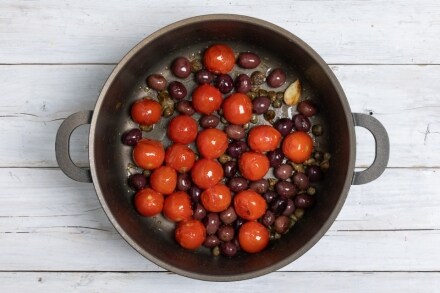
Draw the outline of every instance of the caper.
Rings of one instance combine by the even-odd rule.
[[[253,91],[249,91],[247,94],[248,97],[252,99],[255,99],[257,96],[258,98],[258,96],[257,92]]]
[[[243,127],[245,130],[249,129],[250,126],[249,123],[247,123],[243,125]]]
[[[296,211],[295,209],[294,214],[297,219],[301,219],[303,216],[305,211],[303,210],[305,209],[300,208],[296,208]]]
[[[281,238],[281,234],[280,234],[276,232],[274,234],[274,239],[277,240]]]
[[[254,115],[253,113],[250,121],[250,122],[254,124],[257,124],[258,122],[258,115],[254,113]]]
[[[149,177],[151,175],[151,171],[149,170],[143,170],[142,174],[147,177]]]
[[[324,160],[320,163],[320,167],[322,171],[327,171],[329,168],[330,167],[329,162],[328,160]]]
[[[263,72],[259,71],[254,71],[251,75],[251,83],[254,85],[260,85],[264,83],[265,81],[265,74]]]
[[[289,229],[293,227],[296,223],[296,221],[295,221],[291,219],[290,218],[289,225]]]
[[[162,114],[163,117],[169,117],[174,114],[174,107],[165,107]]]
[[[280,101],[283,101],[284,97],[284,92],[277,92],[276,95],[276,99]]]
[[[220,119],[221,123],[226,124],[224,125],[228,124],[228,122],[224,116],[221,116]]]
[[[212,255],[215,256],[219,256],[220,254],[220,250],[219,246],[214,247],[211,251]]]
[[[272,106],[275,108],[280,108],[282,106],[282,102],[280,100],[276,100],[272,102]]]
[[[232,160],[231,156],[230,156],[226,154],[222,154],[219,158],[220,159],[218,159],[221,164],[225,164],[225,163],[230,161]]]
[[[316,136],[321,136],[323,133],[323,129],[321,124],[317,124],[313,126],[312,129],[312,133]]]
[[[305,173],[305,170],[303,165],[302,164],[298,164],[291,162],[291,164],[293,168],[296,172]]]
[[[314,157],[317,162],[318,160],[318,162],[322,160],[323,156],[322,152],[317,151],[314,153]]]
[[[314,195],[316,192],[316,188],[312,186],[309,186],[307,190],[307,194],[312,195]]]
[[[140,127],[139,127],[142,131],[147,132],[148,132],[152,131],[153,127],[153,125],[140,125]]]
[[[261,96],[268,96],[268,92],[267,91],[263,89],[259,89],[258,91],[258,95]]]
[[[269,91],[267,95],[271,101],[272,102],[276,99],[276,95],[275,91]]]
[[[203,65],[200,59],[195,59],[190,62],[190,69],[192,73],[196,73],[197,72],[203,68]]]
[[[264,116],[265,120],[271,122],[275,117],[275,111],[271,110],[268,110],[265,114],[264,112]]]
[[[316,164],[316,160],[314,158],[310,158],[303,162],[304,165],[309,166],[314,165]]]
[[[331,154],[327,152],[325,153],[324,154],[324,160],[330,160],[331,156]]]

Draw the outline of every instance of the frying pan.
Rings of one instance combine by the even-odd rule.
[[[66,119],[59,128],[56,139],[56,155],[60,168],[74,180],[93,183],[103,208],[114,227],[131,246],[148,259],[166,269],[191,278],[215,281],[231,281],[252,278],[277,270],[297,259],[313,246],[331,226],[342,207],[351,185],[367,183],[379,177],[386,168],[389,155],[389,141],[385,128],[372,116],[351,112],[347,99],[338,81],[328,66],[313,49],[291,33],[266,21],[244,16],[219,14],[194,17],[167,26],[144,39],[127,54],[114,69],[101,91],[94,110],[75,113]],[[180,248],[173,238],[174,224],[161,217],[145,218],[138,215],[134,209],[132,202],[134,192],[127,187],[127,166],[131,161],[131,148],[121,144],[121,134],[136,126],[130,119],[129,110],[135,100],[152,94],[145,89],[145,79],[151,73],[163,73],[168,81],[173,79],[168,73],[167,67],[176,56],[184,56],[196,59],[208,45],[216,43],[229,44],[236,52],[251,51],[262,57],[261,70],[279,67],[285,69],[289,81],[299,78],[303,84],[303,97],[310,98],[318,104],[320,111],[319,118],[312,123],[322,123],[325,135],[316,140],[316,147],[324,149],[331,153],[330,167],[321,183],[317,188],[316,203],[292,229],[278,241],[274,241],[262,252],[255,254],[242,253],[232,258],[211,256],[209,250],[201,248],[195,252]],[[90,124],[89,147],[90,170],[78,168],[72,161],[69,154],[69,138],[74,129],[82,124]],[[375,160],[369,168],[358,173],[354,169],[356,149],[355,126],[364,127],[372,133],[375,139]],[[167,123],[163,120],[150,132],[143,136],[160,140],[167,144],[165,128]],[[277,116],[291,116],[296,108],[282,108],[277,112]],[[183,81],[189,90],[195,84],[189,77]],[[235,67],[233,76],[239,72],[250,73]]]

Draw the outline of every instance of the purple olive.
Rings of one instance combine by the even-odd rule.
[[[294,199],[294,205],[299,208],[307,208],[313,205],[315,200],[314,196],[310,195],[306,193],[301,193],[303,194],[298,194]]]
[[[187,90],[185,86],[181,82],[177,81],[174,81],[170,83],[168,87],[168,91],[172,99],[180,100],[186,97],[187,93]]]
[[[288,164],[281,164],[281,165],[274,169],[274,173],[275,177],[279,179],[284,180],[288,179],[292,174],[293,170],[292,166]]]
[[[241,52],[238,57],[237,60],[237,64],[241,67],[247,69],[253,69],[257,67],[260,63],[261,62],[259,56],[254,53],[248,52]]]
[[[287,197],[283,196],[279,196],[271,202],[270,206],[270,210],[276,215],[280,215],[285,209],[287,205],[288,200]]]
[[[207,236],[203,244],[205,247],[209,248],[213,248],[219,245],[220,245],[221,242],[216,235],[207,235]]]
[[[149,88],[154,89],[154,90],[159,91],[165,90],[167,83],[166,79],[161,75],[159,74],[152,74],[148,76],[146,82]]]
[[[201,203],[196,203],[194,208],[193,211],[193,218],[197,220],[202,220],[206,215],[206,210]]]
[[[281,86],[285,83],[286,79],[286,74],[282,69],[278,68],[272,70],[268,76],[266,80],[267,84],[271,87],[273,88],[277,88]]]
[[[309,119],[304,115],[300,114],[295,114],[292,119],[294,126],[297,131],[302,131],[307,132],[309,131],[311,127],[311,123]]]
[[[246,222],[243,218],[237,217],[237,218],[233,225],[235,230],[239,230],[244,223]]]
[[[178,173],[177,178],[177,180],[176,189],[180,191],[187,191],[190,189],[191,185],[191,178],[189,174],[187,173]]]
[[[231,125],[226,126],[225,131],[228,137],[234,140],[238,140],[243,139],[246,135],[245,129],[241,126],[239,125],[235,125],[229,124]]]
[[[208,235],[212,235],[216,233],[221,223],[221,222],[217,213],[208,213],[204,219],[203,221],[205,225],[206,231],[206,232]]]
[[[267,154],[267,156],[270,162],[270,166],[275,168],[280,166],[282,163],[284,159],[284,155],[282,151],[282,149],[278,148],[273,151],[269,151]]]
[[[275,199],[278,197],[277,193],[274,191],[270,190],[268,191],[263,194],[263,198],[265,199],[268,204],[269,204]]]
[[[274,226],[275,231],[280,234],[284,234],[288,231],[290,222],[289,218],[286,216],[282,215],[280,216],[279,216],[275,219]]]
[[[206,115],[200,118],[199,123],[201,127],[206,128],[214,128],[219,124],[220,120],[221,119],[217,116],[212,114],[210,115]]]
[[[310,117],[316,114],[317,112],[317,108],[315,104],[315,103],[310,100],[303,100],[305,101],[301,101],[297,106],[297,111],[302,114],[308,117]]]
[[[237,215],[233,206],[231,205],[230,207],[225,210],[221,212],[219,216],[221,220],[224,224],[231,224],[237,219]]]
[[[265,179],[259,179],[261,180],[254,181],[250,183],[249,188],[260,194],[261,194],[265,193],[268,189],[269,188],[269,184],[267,180]]]
[[[274,213],[269,210],[267,210],[263,216],[262,219],[262,224],[269,228],[274,222],[275,221],[275,217]]]
[[[190,62],[187,58],[183,57],[179,57],[173,60],[171,67],[171,71],[175,76],[180,78],[184,78],[188,77],[191,73],[190,66],[191,68]]]
[[[176,108],[179,113],[186,115],[191,116],[195,113],[195,109],[193,107],[191,102],[187,100],[181,100],[176,104]]]
[[[250,77],[245,74],[239,74],[235,80],[235,90],[240,93],[246,93],[250,91],[251,89],[251,81]]]
[[[294,174],[292,178],[293,183],[301,190],[303,190],[307,189],[309,185],[309,181],[308,177],[304,173],[298,172]]]
[[[211,83],[214,79],[214,74],[207,70],[203,69],[197,72],[195,76],[196,82],[199,84],[207,84]]]
[[[248,183],[246,179],[242,177],[234,177],[230,179],[229,179],[227,184],[231,191],[236,193],[244,190],[248,188]]]
[[[309,166],[306,170],[306,173],[310,182],[316,182],[321,180],[322,176],[322,172],[319,166],[311,165],[313,166]]]
[[[142,137],[142,133],[140,129],[135,128],[128,131],[123,134],[121,139],[122,143],[129,146],[133,146],[137,144]]]
[[[145,176],[141,174],[133,174],[129,176],[128,183],[131,188],[132,188],[137,191],[142,189],[145,188],[146,184],[147,184],[147,180]]]
[[[282,214],[282,215],[286,216],[290,216],[295,210],[296,209],[294,203],[294,201],[293,200],[289,198],[287,202],[287,205],[285,209]]]
[[[220,91],[221,93],[225,94],[230,92],[234,87],[234,82],[230,75],[226,74],[221,74],[216,78],[215,83],[215,87],[217,87]]]
[[[223,255],[229,257],[235,256],[238,250],[238,249],[236,245],[233,241],[228,241],[230,242],[224,242],[220,244],[220,250]]]
[[[235,141],[231,143],[230,143],[227,149],[227,154],[234,158],[238,158],[240,155],[248,150],[248,148],[247,144],[243,141]]]
[[[189,188],[188,193],[190,195],[191,199],[192,202],[195,203],[199,202],[202,191],[200,188],[195,185],[193,185]]]
[[[253,107],[253,111],[257,114],[264,114],[268,110],[271,103],[270,99],[266,96],[261,96],[256,98],[252,100]]]
[[[282,136],[286,136],[291,132],[294,125],[294,123],[291,119],[287,118],[280,118],[282,119],[278,119],[274,124],[274,128],[279,131]]]
[[[237,162],[235,161],[229,161],[223,164],[224,176],[228,178],[232,177],[237,173],[238,169]]]
[[[229,225],[224,225],[220,226],[217,232],[217,235],[220,240],[225,242],[230,241],[234,238],[234,235],[235,231],[233,227]]]
[[[295,186],[295,185],[290,182],[286,181],[280,181],[276,184],[275,189],[276,191],[279,195],[287,197],[291,197],[297,194],[297,190]]]

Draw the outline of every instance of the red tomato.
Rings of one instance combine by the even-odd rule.
[[[267,208],[266,201],[262,196],[253,190],[249,189],[240,192],[234,196],[234,207],[237,214],[241,217],[246,220],[256,220],[265,214]]]
[[[213,212],[220,212],[226,210],[230,206],[231,200],[231,191],[226,185],[222,184],[217,184],[210,188],[209,188],[202,192],[201,197],[201,201],[206,210]]]
[[[196,161],[191,171],[191,176],[193,181],[199,188],[203,189],[207,189],[217,184],[223,177],[223,169],[220,163],[216,162],[218,161],[203,158],[197,161]]]
[[[225,99],[222,106],[224,116],[226,120],[232,124],[239,125],[243,125],[247,123],[251,120],[252,116],[252,103],[250,98],[246,95],[242,93],[234,93]]]
[[[202,245],[206,238],[206,230],[204,225],[199,221],[194,219],[190,219],[185,221],[180,222],[175,230],[175,238],[178,243],[184,248],[192,250],[196,249]]]
[[[157,192],[150,188],[145,188],[136,193],[134,199],[134,203],[135,207],[140,215],[150,217],[159,214],[163,208],[164,199],[163,195]]]
[[[220,74],[225,74],[232,70],[234,66],[235,62],[235,55],[233,51],[229,46],[222,44],[211,45],[205,52],[204,55],[204,65],[208,70],[217,74],[222,73]]]
[[[131,116],[133,120],[137,123],[141,125],[151,125],[159,121],[161,117],[162,109],[161,105],[156,101],[149,99],[144,98],[136,101],[131,108]]]
[[[215,159],[221,156],[226,150],[228,146],[228,139],[226,133],[216,128],[211,128],[213,129],[208,129],[201,131],[198,135],[196,143],[200,154],[204,157],[208,159]]]
[[[310,158],[313,148],[313,141],[311,137],[307,133],[299,131],[291,133],[284,139],[282,146],[282,150],[284,154],[288,159],[297,164],[301,163]]]
[[[238,164],[240,172],[241,172],[242,176],[249,180],[255,181],[263,178],[266,174],[269,169],[270,165],[269,159],[264,155],[260,153],[252,152],[245,152],[240,156]]]
[[[177,181],[177,176],[176,171],[172,168],[168,166],[161,166],[153,171],[150,177],[150,184],[151,188],[160,193],[165,194],[170,194],[175,190]]]
[[[197,87],[194,91],[192,95],[192,104],[195,110],[200,113],[207,115],[209,115],[213,112],[219,109],[223,100],[221,92],[213,86],[208,84],[204,84]]]
[[[240,246],[243,250],[249,253],[256,253],[262,250],[268,245],[269,241],[269,231],[265,226],[258,222],[251,221],[243,224],[240,228],[238,238]]]
[[[177,222],[184,220],[188,220],[192,215],[193,211],[192,210],[190,197],[186,192],[178,191],[180,192],[175,192],[167,196],[165,199],[163,207],[163,215],[172,221]]]
[[[174,143],[188,144],[194,141],[197,137],[198,127],[197,123],[194,119],[189,116],[185,115],[180,115],[173,118],[170,122],[168,126],[168,136]]]
[[[278,146],[281,140],[281,135],[274,127],[267,125],[260,125],[252,128],[249,133],[248,138],[248,142],[249,146],[253,151],[260,152],[264,152],[271,151],[275,150]]]
[[[147,139],[141,139],[133,149],[133,159],[136,164],[140,167],[144,169],[151,170],[156,168],[162,165],[165,156],[165,152],[163,146],[159,141]]]
[[[195,160],[195,155],[193,151],[187,146],[182,144],[173,144],[168,147],[165,153],[165,162],[167,166],[174,168],[177,172],[184,173],[190,170],[194,164]]]

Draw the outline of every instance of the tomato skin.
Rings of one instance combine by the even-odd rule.
[[[136,193],[134,200],[134,204],[137,212],[143,216],[149,217],[154,216],[160,213],[163,209],[164,199],[163,195],[150,188],[145,188]]]
[[[192,95],[192,104],[194,108],[197,112],[202,114],[209,115],[220,108],[223,101],[222,94],[218,89],[211,85],[207,84],[204,84],[197,87],[194,91]]]
[[[252,128],[249,133],[248,138],[248,143],[250,148],[254,151],[259,152],[263,152],[272,151],[276,149],[281,141],[281,134],[274,127],[267,125],[260,125]]]
[[[232,124],[239,125],[243,125],[251,121],[252,115],[252,102],[250,98],[246,95],[242,93],[235,93],[227,97],[223,102],[222,108],[223,110],[223,114],[226,120]]]
[[[265,199],[259,194],[253,190],[249,189],[237,193],[234,197],[234,207],[237,214],[244,219],[251,221],[256,220],[262,216],[266,213],[267,205]]]
[[[162,165],[165,156],[165,152],[163,146],[159,141],[147,139],[141,139],[133,149],[133,159],[136,164],[140,167],[147,170],[151,170],[156,168]]]
[[[255,152],[244,152],[240,157],[238,163],[239,169],[243,177],[249,180],[255,181],[261,179],[265,176],[269,169],[270,165],[269,159],[263,154]]]
[[[228,139],[226,133],[220,130],[215,128],[207,129],[199,132],[196,143],[200,154],[204,157],[208,159],[215,159],[221,156],[226,150],[228,146]]]
[[[203,158],[197,161],[196,161],[191,171],[191,176],[193,181],[199,188],[203,189],[207,189],[217,184],[223,177],[223,168],[221,164],[214,160]]]
[[[202,245],[206,238],[206,230],[204,225],[200,221],[193,219],[188,219],[190,220],[181,221],[175,230],[175,238],[178,243],[184,248],[191,250],[195,250]]]
[[[226,185],[222,184],[217,184],[210,188],[209,188],[202,192],[201,197],[201,201],[205,209],[211,212],[220,212],[226,210],[230,206],[231,200],[231,191]]]
[[[165,156],[165,164],[173,168],[180,173],[184,173],[190,170],[194,164],[195,160],[195,153],[187,146],[182,144],[174,143],[166,149]]]
[[[220,74],[225,74],[231,71],[235,64],[235,55],[233,51],[229,46],[222,44],[216,44],[211,46],[205,51],[203,60],[205,66],[208,70],[217,74],[222,73]]]
[[[175,190],[177,181],[177,175],[176,171],[172,168],[168,166],[161,166],[154,170],[150,176],[150,184],[151,188],[158,192],[166,195],[171,193]]]
[[[165,198],[163,208],[163,212],[164,216],[174,222],[178,222],[189,219],[192,215],[193,211],[192,210],[190,196],[185,192],[180,191],[172,193]]]
[[[307,133],[300,131],[295,131],[297,132],[290,133],[284,140],[282,144],[282,150],[285,156],[290,160],[297,164],[302,163],[306,160],[310,158],[313,148],[313,141],[311,137]]]
[[[258,222],[251,221],[243,224],[240,228],[238,238],[240,246],[243,250],[249,253],[256,253],[262,250],[268,245],[269,241],[269,231],[265,226]]]
[[[160,120],[162,111],[162,107],[158,102],[151,99],[144,98],[136,101],[131,108],[131,116],[133,120],[137,123],[141,125],[151,125],[156,123]]]
[[[168,126],[167,132],[168,136],[173,142],[183,144],[188,144],[192,142],[196,139],[198,130],[198,126],[196,121],[192,117],[185,115],[178,115],[171,120]]]

